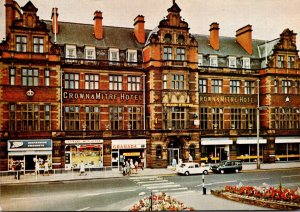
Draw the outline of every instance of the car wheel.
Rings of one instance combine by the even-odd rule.
[[[240,171],[237,169],[234,171],[237,173]]]
[[[186,170],[185,175],[188,176],[189,174],[188,170],[187,172]]]
[[[205,169],[203,172],[204,175],[207,175],[208,173],[207,169],[206,171]]]
[[[224,170],[220,170],[220,173],[223,174],[224,174]]]

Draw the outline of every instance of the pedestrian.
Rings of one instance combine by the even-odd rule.
[[[191,154],[189,154],[189,160],[188,158],[189,162],[193,162],[193,156],[192,158]]]
[[[79,176],[81,176],[83,174],[87,175],[85,172],[85,165],[83,161],[81,161],[80,168],[80,172]]]
[[[122,171],[124,177],[127,173],[126,170],[126,165],[125,161],[123,161],[122,166]]]
[[[143,159],[140,155],[139,157],[141,166],[142,171],[144,168],[144,157]]]
[[[19,180],[20,178],[20,173],[21,175],[20,171],[22,166],[20,162],[21,161],[17,161],[16,165],[15,166],[16,174],[15,178]]]
[[[40,168],[39,160],[36,159],[35,164],[35,174],[37,175],[41,173],[39,172]]]
[[[137,159],[134,164],[135,166],[135,172],[137,173],[138,168],[139,164]]]
[[[135,173],[135,166],[133,162],[133,160],[131,157],[130,162],[130,168],[131,174],[134,173]]]
[[[48,177],[49,175],[49,167],[48,160],[45,160],[44,166],[44,170],[43,177],[47,172]]]
[[[130,164],[128,159],[126,162],[126,172],[129,177],[130,175],[130,170],[131,172],[130,168]]]
[[[172,161],[172,167],[175,168],[176,168],[177,162],[175,158],[173,158]]]

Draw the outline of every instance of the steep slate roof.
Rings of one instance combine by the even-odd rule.
[[[220,49],[218,50],[214,50],[210,45],[209,39],[209,35],[203,35],[193,34],[198,43],[198,52],[205,55],[207,54],[210,55],[214,54],[222,57],[231,56],[243,56],[253,58],[259,58],[258,45],[262,44],[265,41],[253,39],[252,41],[253,47],[253,54],[251,55],[246,52],[236,41],[236,37],[227,37],[221,36],[219,37],[220,45]]]
[[[56,35],[57,43],[62,45],[67,44],[81,46],[94,46],[100,48],[136,49],[142,49],[144,45],[139,43],[138,42],[135,37],[133,28],[107,26],[103,26],[104,39],[96,40],[93,34],[94,30],[94,24],[86,24],[63,22],[59,22],[59,33]],[[220,50],[214,50],[209,43],[209,35],[192,34],[198,43],[198,52],[205,55],[217,55],[221,57],[234,56],[256,58],[265,57],[264,46],[266,41],[254,39],[252,40],[253,48],[253,54],[251,55],[246,52],[236,41],[236,37],[230,37],[220,36]],[[148,45],[150,34],[155,34],[160,29],[156,28],[151,31],[149,30],[145,30],[145,35],[147,39],[145,45]],[[271,51],[279,39],[273,41],[267,42],[268,56],[272,53]],[[50,30],[50,35],[52,38],[52,42],[54,39],[54,35],[51,30],[52,21],[43,21],[47,24],[47,28]]]
[[[71,44],[79,46],[93,46],[101,48],[107,48],[130,49],[140,49],[144,46],[138,42],[135,37],[133,28],[116,27],[108,26],[103,26],[104,39],[98,40],[94,37],[93,31],[94,33],[94,25],[90,24],[84,24],[63,22],[59,22],[59,32],[56,36],[57,41],[56,43],[61,45],[66,44]],[[45,21],[47,27],[50,31],[50,35],[52,38],[52,42],[54,39],[54,35],[52,32],[51,27],[52,21]],[[145,29],[146,37],[149,32]]]

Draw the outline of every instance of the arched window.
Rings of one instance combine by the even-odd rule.
[[[170,43],[171,42],[171,38],[172,38],[170,34],[166,34],[165,37],[165,41],[166,43]]]
[[[193,159],[195,159],[195,145],[193,144],[192,143],[189,147],[189,152]]]
[[[179,35],[178,38],[178,43],[182,44],[182,42],[183,44],[185,39],[183,35]]]
[[[161,145],[157,145],[156,148],[156,159],[162,159],[162,146]]]

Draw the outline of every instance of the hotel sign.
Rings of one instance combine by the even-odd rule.
[[[221,96],[200,96],[199,99],[200,102],[206,102],[223,103],[237,103],[241,104],[246,103],[255,103],[257,102],[257,98],[252,97],[248,97],[238,96],[237,97],[233,96],[225,96],[219,95]]]
[[[124,101],[133,100],[139,101],[143,100],[142,97],[142,95],[138,94],[134,94],[116,93],[107,93],[101,92],[85,93],[67,92],[63,92],[63,97],[64,99],[73,100],[120,100]]]

